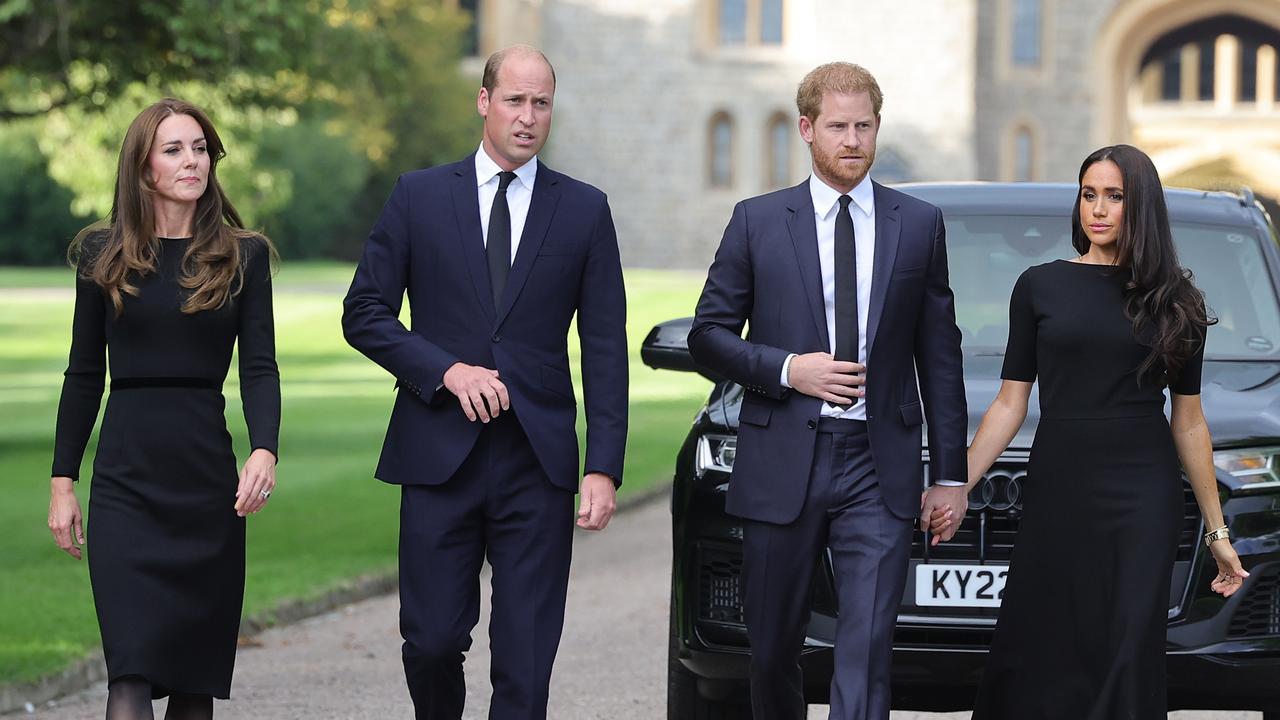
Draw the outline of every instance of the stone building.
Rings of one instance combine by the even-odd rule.
[[[525,0],[455,0],[476,17],[473,68],[492,50],[520,41],[541,47],[555,63],[558,75],[555,128],[544,158],[557,168],[596,184],[610,194],[626,263],[630,266],[705,268],[737,200],[801,181],[809,171],[808,150],[798,137],[794,96],[799,79],[816,64],[837,59],[861,63],[877,76],[886,96],[874,177],[885,182],[913,180],[1074,180],[1082,157],[1103,144],[1130,141],[1151,153],[1168,184],[1216,187],[1249,184],[1264,195],[1280,195],[1280,72],[1280,0]]]

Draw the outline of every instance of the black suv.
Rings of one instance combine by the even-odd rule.
[[[1171,708],[1263,710],[1267,720],[1280,720],[1280,301],[1280,246],[1266,212],[1248,190],[1240,194],[1171,190],[1166,193],[1178,252],[1220,320],[1209,332],[1201,395],[1213,440],[1223,510],[1237,550],[1251,575],[1229,600],[1213,594],[1208,584],[1217,570],[1200,540],[1203,529],[1190,487],[1186,483],[1183,525],[1168,607],[1169,702]],[[672,495],[673,561],[670,624],[668,719],[687,720],[751,718],[747,690],[749,649],[740,605],[741,525],[723,509],[736,449],[736,428],[744,389],[697,366],[686,351],[690,317],[657,325],[644,342],[642,356],[649,367],[698,372],[716,383],[678,455]],[[931,549],[924,531],[914,535],[910,572],[896,628],[893,673],[895,709],[946,711],[970,709],[992,634],[1011,549],[1019,524],[1028,452],[1038,420],[1038,398],[1033,395],[1024,428],[971,495],[969,510],[954,540]],[[1070,235],[1076,188],[1072,184],[910,184],[898,188],[942,208],[945,217],[952,283],[965,356],[964,367],[972,434],[999,386],[1010,293],[1017,276],[1029,266],[1072,255]],[[809,702],[827,703],[837,608],[830,563],[826,556],[798,561],[817,562],[810,623],[802,659]]]

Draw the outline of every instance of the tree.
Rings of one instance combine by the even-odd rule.
[[[304,65],[334,35],[328,18],[351,4],[342,0],[291,2],[284,0],[128,0],[124,2],[101,2],[97,0],[0,0],[0,88],[4,89],[0,118],[40,115],[53,108],[76,105],[100,107],[134,83],[161,85],[177,81],[216,82],[239,71],[266,76]]]
[[[0,264],[54,264],[65,261],[68,244],[78,231],[90,221],[88,217],[74,215],[68,212],[72,199],[71,191],[59,185],[48,176],[45,157],[41,154],[36,144],[37,129],[32,121],[0,126]]]
[[[40,145],[51,176],[73,193],[72,213],[100,218],[109,213],[119,144],[129,121],[146,105],[163,96],[182,97],[207,109],[226,143],[229,155],[219,168],[220,178],[245,219],[268,230],[301,235],[280,239],[288,258],[324,252],[353,253],[399,173],[457,158],[476,142],[475,84],[462,76],[458,65],[469,17],[438,0],[135,0],[128,3],[87,0],[0,0],[0,120],[38,116]]]

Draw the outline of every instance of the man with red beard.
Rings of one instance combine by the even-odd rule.
[[[938,208],[874,182],[868,174],[873,163],[883,95],[874,77],[861,66],[831,62],[805,76],[797,95],[799,133],[811,149],[813,174],[802,184],[737,204],[708,275],[688,341],[694,360],[748,389],[741,406],[738,451],[725,509],[744,520],[743,605],[751,648],[751,698],[754,718],[802,720],[806,715],[800,659],[810,607],[809,591],[818,553],[827,547],[834,567],[839,609],[829,716],[841,720],[888,719],[893,629],[907,574],[913,517],[939,515],[942,541],[952,538],[965,512],[967,413],[963,384],[960,339],[948,277],[943,218]],[[927,419],[932,487],[921,497],[921,424]]]

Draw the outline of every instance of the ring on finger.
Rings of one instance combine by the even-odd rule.
[[[268,500],[271,494],[271,490],[264,489],[260,491],[260,495],[263,500]]]

